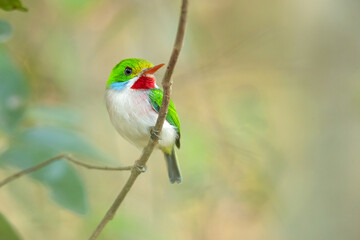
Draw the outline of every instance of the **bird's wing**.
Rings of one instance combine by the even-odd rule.
[[[166,119],[171,125],[175,127],[177,134],[176,145],[179,149],[180,147],[180,123],[178,115],[176,111],[174,103],[173,103],[171,99],[170,102]],[[155,88],[150,90],[149,99],[151,104],[153,108],[156,112],[159,112],[161,104],[162,104],[163,93],[164,92],[160,89]]]

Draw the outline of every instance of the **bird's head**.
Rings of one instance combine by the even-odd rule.
[[[107,82],[106,88],[108,89],[121,90],[125,88],[138,89],[150,89],[156,87],[154,73],[165,64],[160,64],[155,66],[150,62],[146,60],[137,58],[131,58],[123,60],[114,67]]]

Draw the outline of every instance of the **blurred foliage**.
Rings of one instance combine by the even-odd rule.
[[[7,141],[7,145],[4,150],[0,153],[0,166],[14,166],[20,169],[28,168],[45,161],[62,153],[75,153],[93,158],[103,159],[107,157],[98,151],[86,140],[73,131],[59,126],[54,127],[39,126],[33,127],[24,121],[25,110],[27,110],[28,95],[29,89],[27,83],[23,75],[13,63],[7,51],[2,47],[0,49],[0,67],[1,77],[0,100],[0,132],[5,133],[2,140]],[[85,188],[81,179],[71,165],[65,161],[57,161],[49,166],[33,173],[30,176],[44,184],[51,192],[51,196],[57,203],[66,208],[75,212],[83,214],[87,212],[88,204]],[[71,119],[71,114],[65,111],[56,112],[56,108],[50,109],[38,107],[33,110],[30,106],[30,112],[39,113],[33,117],[33,124],[39,123],[37,115],[41,114],[41,119],[46,119],[46,116],[51,116],[52,123],[57,122],[57,125],[65,121],[64,119]]]
[[[5,216],[3,216],[0,212],[0,235],[2,239],[11,240],[19,240],[21,239],[18,235],[16,231],[14,229],[6,219]]]
[[[21,11],[28,11],[28,9],[24,7],[20,1],[21,0],[0,0],[0,8],[6,11],[18,10]]]
[[[0,20],[0,43],[7,41],[9,38],[10,40],[10,38],[12,34],[12,30],[11,25],[7,22],[3,20]]]
[[[12,132],[19,123],[24,114],[25,108],[28,92],[27,84],[22,75],[15,67],[12,63],[5,49],[0,46],[0,66],[1,78],[0,101],[0,126],[2,131],[8,132]]]
[[[98,154],[86,141],[73,133],[60,128],[41,128],[29,128],[28,129],[12,139],[9,146],[6,150],[0,157],[0,164],[6,164],[15,166],[21,169],[28,168],[60,154],[65,152],[74,153],[79,153],[94,157]],[[51,194],[54,200],[61,205],[73,211],[84,214],[87,210],[87,201],[83,183],[78,175],[66,161],[58,161],[30,175],[44,184],[51,190]]]

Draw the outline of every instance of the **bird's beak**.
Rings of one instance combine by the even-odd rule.
[[[163,66],[166,64],[160,64],[158,65],[157,65],[151,68],[146,69],[142,74],[143,75],[151,75],[155,73],[157,71]]]

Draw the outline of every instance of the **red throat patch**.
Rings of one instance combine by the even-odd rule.
[[[155,88],[155,79],[154,77],[142,76],[132,85],[131,89],[150,89]]]

